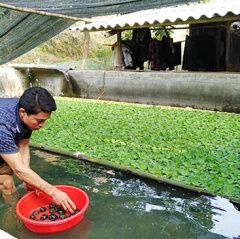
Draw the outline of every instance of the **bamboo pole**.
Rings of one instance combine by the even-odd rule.
[[[17,7],[11,5],[5,4],[0,3],[0,7],[5,8],[22,12],[30,13],[35,14],[47,16],[51,17],[62,18],[69,20],[76,21],[82,21],[91,23],[96,21],[89,18],[84,18],[74,17],[66,15],[52,13],[48,12],[40,11],[32,9],[27,8]]]
[[[201,188],[187,185],[183,183],[169,179],[165,178],[161,176],[154,175],[150,173],[141,171],[136,169],[131,169],[131,168],[108,161],[90,157],[85,155],[78,152],[74,153],[66,150],[44,145],[31,142],[29,146],[36,148],[50,152],[58,154],[72,157],[78,159],[86,161],[115,169],[126,173],[131,174],[156,181],[174,186],[180,187],[185,189],[204,194],[212,196],[216,196],[212,193],[208,192]]]

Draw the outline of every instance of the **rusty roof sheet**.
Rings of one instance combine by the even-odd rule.
[[[113,16],[109,18],[103,19],[98,19],[95,23],[87,24],[78,27],[72,28],[72,30],[89,31],[101,31],[117,29],[121,30],[135,28],[155,26],[166,26],[182,24],[189,24],[209,22],[229,21],[233,21],[240,20],[240,0],[213,0],[206,3],[192,4],[182,5],[170,7],[164,7],[159,9],[145,10],[123,15]]]

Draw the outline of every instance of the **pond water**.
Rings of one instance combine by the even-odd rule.
[[[39,234],[31,232],[18,220],[15,214],[14,207],[6,206],[1,201],[0,208],[0,228],[8,232],[17,238],[22,239],[59,239],[63,238],[74,239],[146,239],[150,238],[173,239],[207,239],[240,238],[240,213],[234,205],[224,198],[207,196],[190,191],[131,175],[115,170],[79,160],[64,156],[57,155],[36,149],[31,149],[32,161],[32,168],[50,183],[57,185],[62,184],[75,186],[81,188],[87,193],[90,199],[90,206],[85,215],[85,218],[75,227],[64,232],[53,234]],[[19,180],[15,179],[20,194],[22,197],[25,193]]]

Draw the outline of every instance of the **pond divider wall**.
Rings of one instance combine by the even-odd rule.
[[[189,107],[199,109],[240,113],[240,74],[236,73],[216,72],[181,72],[131,71],[122,71],[112,70],[108,71],[100,70],[88,70],[66,69],[26,65],[14,66],[16,67],[0,68],[0,97],[18,97],[25,88],[32,86],[41,86],[47,88],[53,95],[58,96],[72,97],[126,102],[133,103],[148,104],[179,107]]]

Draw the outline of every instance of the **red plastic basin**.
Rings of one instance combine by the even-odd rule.
[[[51,221],[49,220],[44,221],[31,219],[32,212],[38,208],[46,206],[52,203],[52,198],[46,194],[41,191],[38,196],[35,192],[31,192],[22,197],[18,202],[16,206],[16,210],[17,216],[21,219],[25,226],[25,227],[34,232],[47,234],[64,231],[73,227],[77,224],[82,220],[85,213],[89,206],[90,201],[88,195],[82,190],[78,188],[72,186],[60,185],[55,186],[61,190],[68,194],[68,195],[76,205],[76,207],[81,211],[76,214],[62,220]]]

